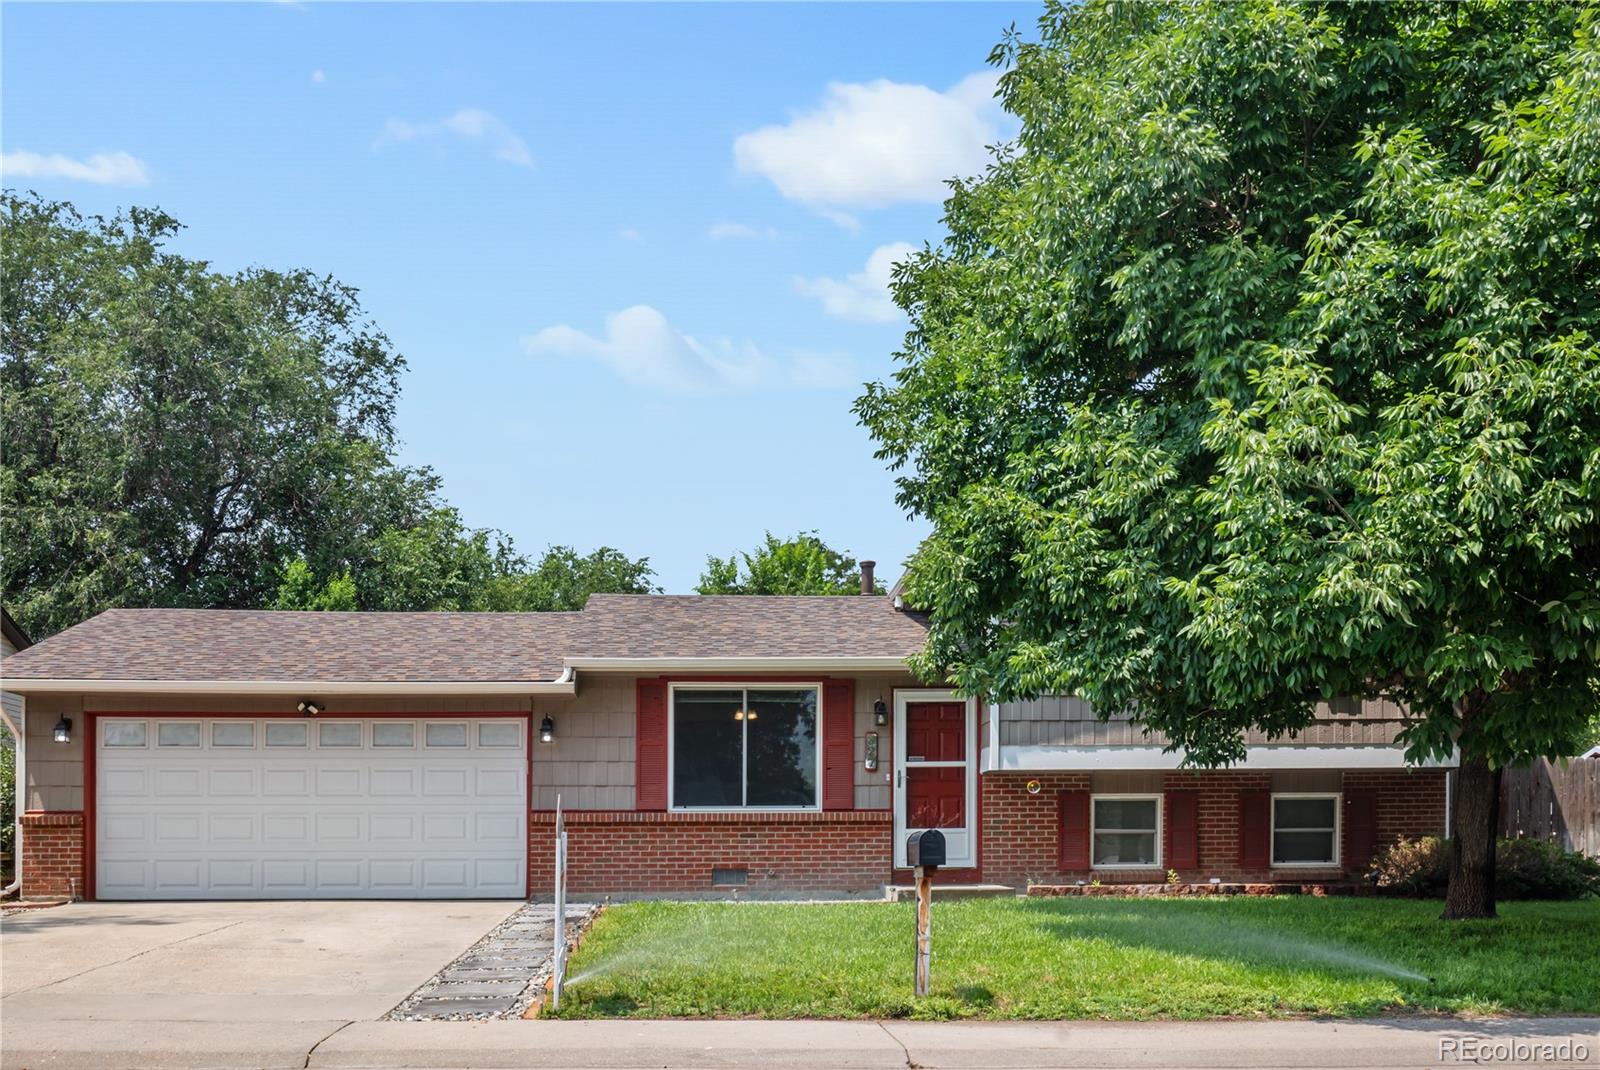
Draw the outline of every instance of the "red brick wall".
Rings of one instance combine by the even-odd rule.
[[[569,893],[690,893],[718,891],[712,882],[712,868],[746,868],[750,894],[876,891],[890,879],[892,816],[889,810],[856,810],[793,814],[685,813],[622,811],[578,811],[567,813]],[[532,814],[529,851],[529,888],[532,895],[550,895],[553,885],[554,813],[540,810]]]
[[[79,895],[87,894],[83,886],[84,819],[81,811],[36,811],[23,814],[21,820],[23,883],[21,891],[24,898],[49,898],[70,896],[75,889]]]
[[[986,881],[1016,885],[1099,880],[1105,883],[1165,881],[1165,870],[1091,870],[1062,872],[1057,865],[1057,792],[1090,789],[1088,773],[1015,774],[987,773],[982,776],[983,808],[983,877]],[[1345,876],[1339,869],[1307,869],[1243,870],[1238,865],[1238,791],[1271,788],[1271,773],[1227,770],[1163,773],[1162,790],[1198,790],[1198,868],[1179,873],[1184,882],[1203,882],[1214,876],[1226,881],[1291,881],[1336,879]],[[1444,833],[1444,770],[1344,771],[1343,790],[1373,790],[1377,796],[1377,844],[1380,849],[1400,837]],[[1030,778],[1041,782],[1038,794],[1030,794],[1024,789]],[[1348,841],[1341,846],[1341,857],[1349,857]],[[1164,845],[1163,857],[1170,855],[1170,845]]]
[[[1379,850],[1401,837],[1414,838],[1423,835],[1443,835],[1445,831],[1445,772],[1435,770],[1417,771],[1349,771],[1344,774],[1345,791],[1370,790],[1376,792],[1376,843]]]

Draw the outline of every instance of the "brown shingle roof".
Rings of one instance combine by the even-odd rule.
[[[552,679],[561,672],[562,650],[579,614],[362,613],[163,609],[108,610],[4,661],[6,679],[167,680],[488,681]]]
[[[882,596],[697,596],[596,594],[589,599],[571,656],[630,658],[697,658],[906,657],[922,650],[927,627],[924,616],[896,611],[890,599]]]
[[[922,649],[927,624],[921,616],[898,612],[885,597],[722,597],[597,595],[578,613],[341,613],[170,609],[110,610],[5,659],[3,674],[10,681],[51,680],[422,682],[537,682],[558,678],[567,658],[760,658],[905,657]]]

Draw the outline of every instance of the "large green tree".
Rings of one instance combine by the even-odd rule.
[[[733,554],[726,558],[710,556],[696,589],[702,595],[730,594],[745,595],[835,595],[860,594],[861,580],[859,563],[847,553],[833,550],[814,532],[802,532],[789,539],[780,539],[767,532],[762,543],[752,551]],[[874,583],[877,592],[882,593],[882,585]]]
[[[289,563],[271,608],[297,610],[579,611],[592,593],[653,593],[659,590],[647,558],[633,559],[608,546],[584,555],[567,546],[550,546],[536,562],[516,552],[509,539],[488,531],[465,532],[453,509],[441,508],[430,523],[405,531],[386,531],[370,548],[370,556],[344,566],[342,570],[320,576],[303,556]]]
[[[1447,918],[1493,915],[1493,844],[1500,768],[1523,758],[1571,753],[1595,709],[1600,657],[1600,53],[1595,9],[1539,3],[1333,5],[1249,3],[1050,5],[1033,41],[1013,35],[997,50],[1003,101],[1022,126],[983,177],[953,185],[943,242],[900,266],[894,291],[913,321],[893,382],[871,385],[856,409],[899,474],[900,502],[935,526],[910,571],[909,594],[935,614],[921,670],[998,697],[1069,691],[1166,733],[1198,765],[1241,759],[1245,728],[1291,733],[1308,725],[1315,700],[1345,694],[1394,696],[1412,711],[1402,738],[1414,759],[1461,754]]]
[[[435,473],[394,463],[394,412],[404,361],[362,311],[353,288],[308,272],[255,269],[229,274],[166,249],[179,224],[161,212],[135,208],[112,218],[84,218],[67,205],[6,192],[0,203],[0,575],[6,607],[34,634],[49,634],[113,606],[257,607],[267,605],[398,610],[564,608],[589,590],[649,590],[649,564],[604,548],[586,556],[558,546],[535,564],[495,532],[469,529],[443,500]]]

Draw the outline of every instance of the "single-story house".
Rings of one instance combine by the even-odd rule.
[[[112,899],[519,897],[551,892],[557,799],[568,831],[569,889],[574,895],[868,893],[905,877],[907,832],[936,826],[945,832],[950,859],[939,880],[993,883],[1163,882],[1171,869],[1184,881],[1336,881],[1360,876],[1376,848],[1398,836],[1439,832],[1446,824],[1446,769],[1409,767],[1394,742],[1402,712],[1384,702],[1319,710],[1317,724],[1294,740],[1251,739],[1245,764],[1216,772],[1179,770],[1179,757],[1126,721],[1103,721],[1071,697],[992,705],[911,676],[905,660],[924,646],[927,620],[889,597],[593,596],[581,612],[512,614],[255,612],[165,609],[109,611],[5,659],[5,687],[25,697],[24,894]]]

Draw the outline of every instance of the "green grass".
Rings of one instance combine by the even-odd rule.
[[[1371,1015],[1415,1011],[1490,1014],[1600,1013],[1600,902],[1502,904],[1500,920],[1441,923],[1438,902],[1284,897],[1255,899],[1095,899],[935,901],[933,994],[913,999],[913,909],[910,903],[769,904],[644,902],[610,907],[599,916],[570,964],[561,1017],[649,1017],[1117,1019]]]

